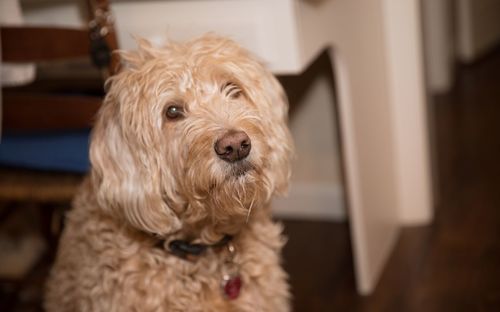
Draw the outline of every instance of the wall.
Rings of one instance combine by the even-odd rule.
[[[445,93],[450,89],[453,83],[453,74],[454,56],[455,52],[452,29],[453,13],[451,9],[451,0],[422,0],[422,24],[425,59],[426,79],[427,89],[433,93]]]
[[[500,1],[496,0],[457,0],[456,10],[457,26],[457,52],[459,59],[465,62],[472,62],[500,42]]]
[[[282,79],[283,84],[289,95],[291,104],[290,128],[296,144],[296,158],[293,165],[293,174],[289,197],[275,200],[274,207],[276,214],[283,217],[294,218],[337,220],[345,220],[346,213],[343,193],[339,146],[334,105],[334,95],[332,86],[331,67],[327,57],[324,53],[310,68],[306,73],[292,79]],[[299,88],[302,92],[296,92]]]

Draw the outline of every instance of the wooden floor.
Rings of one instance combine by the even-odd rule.
[[[436,159],[437,186],[439,201],[435,214],[435,221],[432,226],[404,229],[377,288],[372,296],[364,298],[356,295],[348,223],[340,223],[296,221],[284,221],[289,241],[284,252],[285,268],[289,271],[294,298],[294,310],[299,312],[344,311],[393,311],[398,312],[469,311],[500,311],[500,49],[476,65],[459,68],[456,86],[450,94],[435,98],[430,108]],[[30,285],[32,301],[20,300],[11,311],[37,311],[40,299],[35,292],[41,288]],[[48,266],[44,265],[33,279],[33,283],[41,285]],[[6,295],[0,291],[0,300]]]

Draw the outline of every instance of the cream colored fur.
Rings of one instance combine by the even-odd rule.
[[[92,137],[90,155],[92,168],[73,204],[73,208],[68,214],[57,257],[47,285],[45,308],[50,311],[290,311],[287,275],[280,266],[280,252],[284,243],[281,226],[271,220],[270,203],[272,195],[286,193],[290,172],[289,158],[292,152],[292,142],[286,125],[288,108],[285,95],[277,80],[250,54],[229,40],[211,34],[183,44],[171,43],[163,48],[156,48],[144,40],[139,40],[139,51],[121,53],[124,68],[107,82],[108,92],[97,118]],[[226,234],[234,235],[233,243],[237,251],[235,261],[239,267],[243,282],[240,296],[234,301],[226,300],[221,291],[220,283],[225,260],[228,256],[226,250],[210,249],[195,261],[187,261],[153,246],[159,237],[167,242],[180,238],[206,244],[215,243]],[[247,160],[251,168],[245,175],[234,174],[233,165],[218,158],[214,150],[215,141],[228,130],[243,130],[251,137],[252,148]],[[184,117],[174,120],[166,118],[166,108],[173,105],[184,108]]]

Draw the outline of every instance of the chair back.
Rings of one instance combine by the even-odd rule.
[[[17,63],[31,63],[61,61],[78,58],[90,58],[96,66],[100,68],[104,80],[118,70],[119,63],[118,56],[110,52],[118,48],[113,17],[110,12],[108,0],[81,0],[86,2],[87,14],[87,27],[81,29],[57,27],[1,26],[0,30],[2,62]],[[2,89],[2,130],[23,131],[78,129],[88,127],[92,124],[92,120],[102,101],[102,96],[97,96],[93,94],[86,94],[77,87],[73,90],[58,92],[51,88],[28,86],[24,87],[8,87]]]

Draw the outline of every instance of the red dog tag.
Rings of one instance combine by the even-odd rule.
[[[242,285],[242,280],[240,276],[237,275],[233,276],[224,278],[223,285],[223,290],[226,298],[230,300],[234,300],[235,299],[239,296]]]

